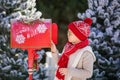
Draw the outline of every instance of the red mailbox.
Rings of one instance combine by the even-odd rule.
[[[57,43],[57,39],[58,29],[57,24],[53,23],[52,25],[51,19],[45,19],[44,21],[36,20],[29,23],[24,23],[24,22],[19,20],[15,20],[11,21],[11,47],[14,48],[18,48],[27,49],[28,51],[28,65],[29,71],[28,69],[29,73],[29,80],[32,80],[32,76],[33,70],[32,72],[33,66],[33,64],[36,59],[37,59],[38,55],[35,51],[37,49],[45,48],[49,48],[51,44],[51,39],[56,45]]]
[[[46,20],[43,22],[39,20],[36,20],[30,23],[25,23],[22,21],[13,21],[11,25],[12,25],[11,30],[11,47],[14,48],[43,48],[50,47],[51,33],[51,27],[52,29],[51,25],[51,21],[50,20]]]

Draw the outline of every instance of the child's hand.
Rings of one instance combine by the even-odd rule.
[[[59,70],[60,74],[65,75],[68,73],[68,69],[66,68],[60,68]]]
[[[51,51],[52,53],[56,53],[57,49],[55,43],[54,45],[53,41],[51,41]]]

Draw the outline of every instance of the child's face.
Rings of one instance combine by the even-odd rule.
[[[68,41],[72,43],[72,44],[76,44],[80,42],[81,42],[74,34],[69,28],[67,35],[68,35]]]

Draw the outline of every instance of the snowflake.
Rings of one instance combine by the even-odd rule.
[[[16,41],[19,45],[20,44],[25,42],[25,37],[21,34],[19,35],[17,35],[16,37]]]
[[[46,24],[39,24],[37,28],[37,31],[40,33],[45,33],[45,32],[47,28],[45,25]]]

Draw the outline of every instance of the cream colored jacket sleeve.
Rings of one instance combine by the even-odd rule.
[[[54,53],[52,53],[52,57],[53,57],[56,64],[57,64],[59,59],[61,56],[61,55],[58,50]]]

